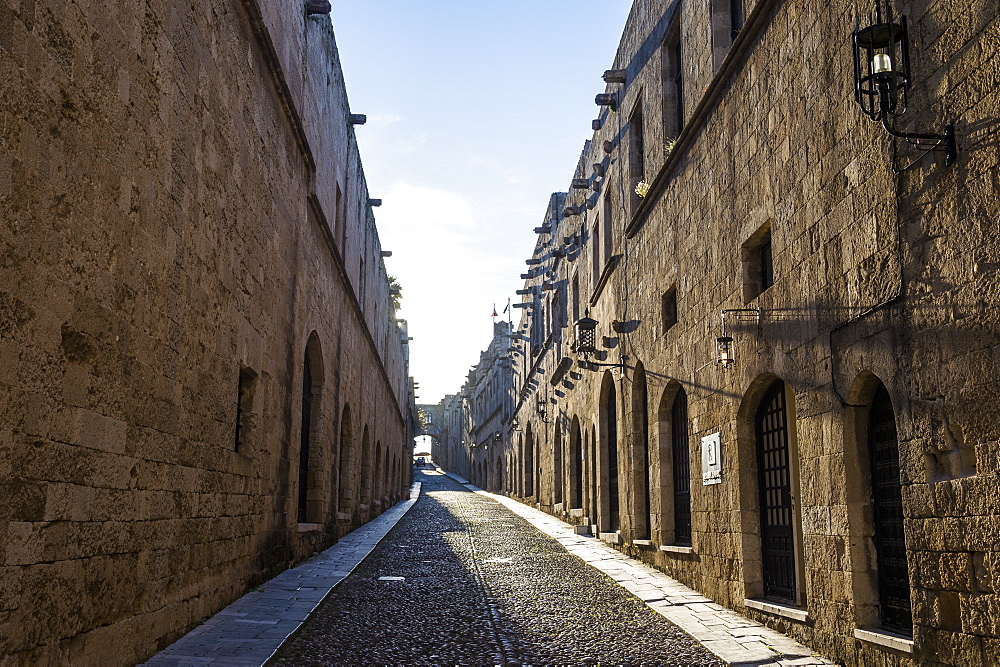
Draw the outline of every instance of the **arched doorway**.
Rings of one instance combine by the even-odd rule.
[[[345,404],[342,413],[340,428],[338,486],[338,513],[349,516],[353,513],[356,496],[352,483],[352,469],[355,456],[353,447],[351,410],[349,405]]]
[[[618,443],[618,419],[617,392],[611,373],[606,372],[603,380],[599,408],[600,430],[599,428],[601,470],[599,474],[599,524],[602,532],[617,532],[620,528],[620,473]]]
[[[534,449],[535,443],[530,423],[527,427],[523,461],[524,489],[524,497],[533,497],[535,492],[534,487],[535,474],[534,471]]]
[[[297,482],[297,521],[301,523],[318,522],[320,512],[317,487],[312,463],[318,454],[315,433],[319,428],[318,410],[322,392],[322,381],[323,377],[322,356],[318,336],[314,331],[308,339],[304,356],[301,402],[300,443]]]
[[[869,456],[871,493],[880,621],[882,628],[911,636],[913,631],[912,624],[911,594],[907,563],[901,485],[899,451],[894,409],[887,389],[880,382],[872,398],[867,429]]]
[[[570,508],[577,509],[583,507],[583,481],[582,476],[583,460],[582,437],[580,423],[578,417],[574,416],[571,422],[568,459],[569,497]]]
[[[563,457],[562,450],[563,446],[562,439],[561,421],[557,416],[555,427],[555,433],[553,443],[553,504],[558,504],[563,503]]]
[[[633,374],[632,403],[632,424],[633,428],[632,449],[632,477],[635,481],[635,509],[633,519],[633,531],[635,539],[649,540],[651,536],[651,527],[650,478],[651,470],[649,452],[647,383],[643,364],[638,361]]]
[[[797,485],[794,476],[797,452],[794,446],[791,420],[785,383],[779,379],[772,382],[760,401],[754,417],[754,429],[756,448],[763,593],[764,597],[795,605],[801,604],[802,599],[798,573],[796,514],[792,506]]]

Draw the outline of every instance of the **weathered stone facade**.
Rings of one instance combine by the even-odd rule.
[[[459,393],[447,396],[435,406],[420,406],[426,414],[432,415],[437,425],[424,430],[435,440],[432,452],[434,461],[443,468],[467,477],[484,488],[497,491],[505,487],[503,476],[508,458],[514,403],[514,382],[512,342],[512,326],[510,322],[500,321],[493,324],[493,337],[487,349],[481,353],[479,363],[471,369]]]
[[[30,664],[132,664],[145,658],[255,585],[375,516],[406,492],[412,448],[412,389],[361,165],[329,16],[307,17],[301,0],[128,3],[0,0],[0,508],[0,661]]]
[[[885,131],[862,115],[854,100],[851,37],[855,14],[866,22],[871,3],[747,1],[742,26],[730,16],[735,3],[636,0],[609,78],[615,113],[603,108],[559,212],[547,211],[525,283],[525,314],[516,333],[526,339],[517,358],[517,428],[503,475],[506,492],[602,533],[602,537],[713,598],[850,665],[1000,664],[1000,545],[998,387],[1000,268],[998,154],[993,137],[1000,104],[997,57],[1000,29],[995,3],[940,0],[895,3],[909,19],[913,81],[904,127],[931,133],[954,121],[960,156],[953,167],[933,152],[903,174],[892,174]],[[587,315],[596,321],[597,352],[584,355],[571,324]],[[718,364],[717,338],[731,338],[732,365]],[[633,193],[640,180],[651,185],[645,198]]]

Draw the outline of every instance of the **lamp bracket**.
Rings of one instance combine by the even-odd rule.
[[[756,320],[759,328],[763,314],[763,310],[759,308],[745,308],[741,309],[722,309],[721,314],[723,335],[726,335],[726,322],[728,317],[738,321],[752,321]]]
[[[957,160],[957,148],[953,124],[946,125],[943,134],[908,133],[900,131],[893,127],[888,117],[883,117],[881,123],[886,132],[893,137],[892,148],[892,166],[893,172],[898,174],[906,171],[913,167],[924,155],[917,157],[904,166],[899,166],[896,138],[905,140],[908,144],[924,152],[944,150],[945,154],[945,164],[951,167]]]

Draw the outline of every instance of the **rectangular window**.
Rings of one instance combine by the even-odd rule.
[[[730,43],[734,42],[745,22],[744,9],[744,0],[729,0],[730,6],[730,16],[731,38]]]
[[[580,319],[580,306],[579,283],[579,279],[577,275],[574,274],[572,292],[572,310],[573,324]]]
[[[251,368],[241,368],[239,374],[235,426],[234,451],[240,452],[244,447],[250,419],[252,411],[253,397],[255,385],[256,374]]]
[[[599,218],[592,228],[591,245],[592,267],[592,279],[591,290],[595,289],[599,280],[603,266],[601,260],[601,222]]]
[[[628,122],[629,147],[629,185],[631,209],[634,212],[643,199],[634,191],[639,182],[645,179],[645,156],[643,115],[642,106],[642,94],[640,90],[639,101]]]
[[[775,280],[773,262],[771,226],[769,221],[755,232],[743,245],[741,249],[743,288],[744,302],[748,303],[772,286]]]
[[[684,125],[683,98],[683,80],[681,38],[679,20],[675,19],[668,31],[662,47],[662,82],[663,86],[662,107],[662,114],[664,130],[664,136],[668,139],[676,139],[682,130]]]
[[[605,194],[603,215],[604,221],[602,263],[602,269],[611,259],[613,254],[614,234],[613,214],[614,204],[610,190]]]
[[[664,293],[661,298],[662,332],[665,333],[677,323],[677,312],[676,285]]]
[[[339,241],[339,247],[342,257],[345,251],[346,237],[346,217],[344,209],[344,198],[339,184],[337,184],[335,198],[335,223],[334,238]]]

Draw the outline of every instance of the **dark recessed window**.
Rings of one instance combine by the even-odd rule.
[[[730,13],[731,35],[731,42],[735,40],[744,24],[744,4],[743,0],[730,0]]]
[[[234,451],[238,452],[243,449],[251,415],[256,374],[251,368],[241,368],[239,375],[237,409],[236,413],[235,426]]]
[[[772,239],[770,223],[766,223],[744,243],[741,252],[744,302],[748,303],[772,286],[775,281],[773,258]]]
[[[677,308],[676,287],[671,287],[668,291],[663,294],[661,300],[661,312],[662,330],[664,333],[677,323]]]

